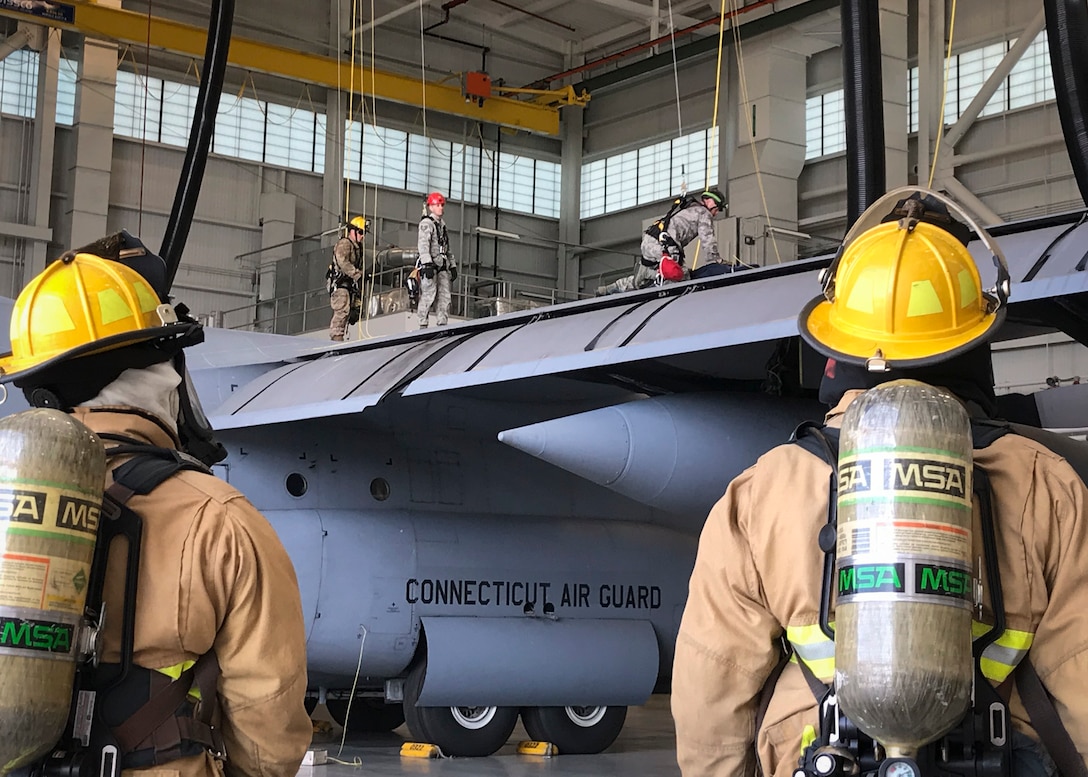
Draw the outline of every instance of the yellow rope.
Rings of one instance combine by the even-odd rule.
[[[719,104],[724,45],[725,20],[727,0],[721,0],[719,30],[719,36],[715,90],[711,129],[713,135],[717,128]],[[714,154],[708,136],[708,163],[704,189],[710,186],[714,161]]]
[[[952,0],[948,43],[944,71],[944,78],[940,108],[938,131],[933,154],[927,188],[932,188],[940,150],[941,140],[943,136],[945,110],[951,66],[954,34],[954,27],[956,15],[956,0]]]

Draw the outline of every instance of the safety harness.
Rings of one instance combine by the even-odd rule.
[[[1008,685],[1014,678],[1035,729],[1063,777],[1088,777],[1086,767],[1025,652],[1011,676],[996,689],[982,671],[983,652],[1001,637],[1006,627],[989,480],[983,468],[974,467],[974,492],[980,503],[983,553],[986,561],[990,600],[995,622],[992,628],[974,640],[975,690],[972,707],[958,727],[920,751],[916,762],[924,775],[958,775],[962,777],[1009,777],[1012,764],[1012,727],[1007,703]],[[839,711],[833,688],[820,681],[801,655],[796,661],[819,704],[820,732],[807,737],[795,775],[818,777],[884,774],[873,741]],[[829,640],[835,640],[829,612],[834,573],[837,531],[837,471],[839,430],[806,421],[796,429],[790,440],[831,466],[827,522],[817,537],[824,556],[819,628]],[[973,449],[983,449],[1012,431],[1047,445],[1045,436],[1017,425],[974,417],[971,421]],[[793,653],[791,644],[783,639],[783,657],[766,682],[757,713],[757,732],[761,726],[775,683]],[[1071,462],[1082,478],[1086,472]]]
[[[212,474],[200,461],[178,450],[154,446],[124,436],[102,433],[99,437],[119,444],[106,449],[107,459],[119,456],[132,457],[113,470],[114,481],[106,490],[88,588],[87,613],[101,627],[104,619],[103,590],[109,553],[114,540],[124,538],[126,549],[125,575],[121,621],[120,664],[84,663],[77,668],[69,723],[64,737],[50,755],[30,770],[33,775],[68,777],[119,777],[123,769],[152,767],[207,751],[217,760],[227,759],[222,736],[215,724],[218,711],[217,687],[220,671],[214,650],[192,662],[156,671],[133,665],[136,601],[143,519],[126,504],[133,495],[146,495],[182,469]]]
[[[445,224],[434,218],[431,214],[426,214],[421,220],[421,224],[425,221],[429,220],[435,225],[435,232],[439,246],[439,255],[432,258],[437,270],[442,271],[448,270],[449,242],[448,233]],[[420,257],[418,266],[424,266],[426,263]]]
[[[675,199],[667,213],[659,220],[650,225],[644,233],[657,240],[662,245],[662,255],[670,258],[682,267],[685,259],[683,248],[668,231],[672,218],[681,211],[696,204],[701,205],[701,200],[693,195],[687,194]],[[644,257],[640,260],[646,267],[655,268],[659,267],[659,262],[651,262]]]
[[[336,260],[334,247],[334,252],[325,276],[327,292],[331,295],[336,289],[347,289],[352,296],[357,296],[361,293],[359,281],[341,270]],[[349,242],[352,252],[352,264],[358,268],[362,266],[362,251],[361,246],[348,238],[344,237],[337,242],[344,241]]]

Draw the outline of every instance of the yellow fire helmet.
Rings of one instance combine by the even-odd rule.
[[[810,301],[799,314],[800,335],[820,353],[840,361],[865,367],[872,372],[927,366],[967,351],[990,338],[1004,321],[1010,281],[1005,258],[994,240],[964,211],[944,195],[919,187],[904,187],[889,192],[867,209],[848,233],[832,264],[822,273],[823,294]],[[993,287],[983,291],[979,270],[966,246],[972,230],[992,255],[997,277]]]
[[[88,253],[69,253],[48,266],[25,287],[14,304],[10,327],[11,353],[0,355],[0,383],[14,382],[22,386],[26,379],[61,362],[148,341],[187,345],[185,336],[200,331],[199,323],[179,319],[173,307],[160,301],[150,284],[137,272],[123,264]]]
[[[353,229],[364,233],[365,234],[369,233],[369,221],[363,216],[356,216],[349,221],[348,228]]]

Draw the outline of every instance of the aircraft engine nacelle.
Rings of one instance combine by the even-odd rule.
[[[671,669],[673,647],[696,549],[696,537],[658,526],[610,521],[407,512],[295,510],[266,512],[290,553],[299,579],[308,630],[309,684],[349,689],[356,673],[373,687],[406,672],[425,633],[429,664],[425,704],[561,705],[578,703],[641,704]]]

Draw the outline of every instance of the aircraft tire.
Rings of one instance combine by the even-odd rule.
[[[515,707],[425,707],[416,705],[426,669],[425,658],[409,674],[404,687],[404,712],[407,725],[415,739],[439,746],[445,755],[467,757],[488,756],[500,749],[509,740],[517,721],[519,710]]]
[[[403,705],[396,703],[386,704],[383,699],[372,697],[358,697],[353,701],[349,712],[347,699],[327,699],[327,706],[332,717],[351,733],[386,733],[394,730],[405,722]],[[347,713],[348,719],[345,725],[345,718]]]
[[[596,754],[606,749],[615,741],[625,722],[627,707],[623,706],[591,707],[568,706],[564,707],[526,707],[521,710],[522,723],[532,740],[550,742],[556,746],[560,754]]]

